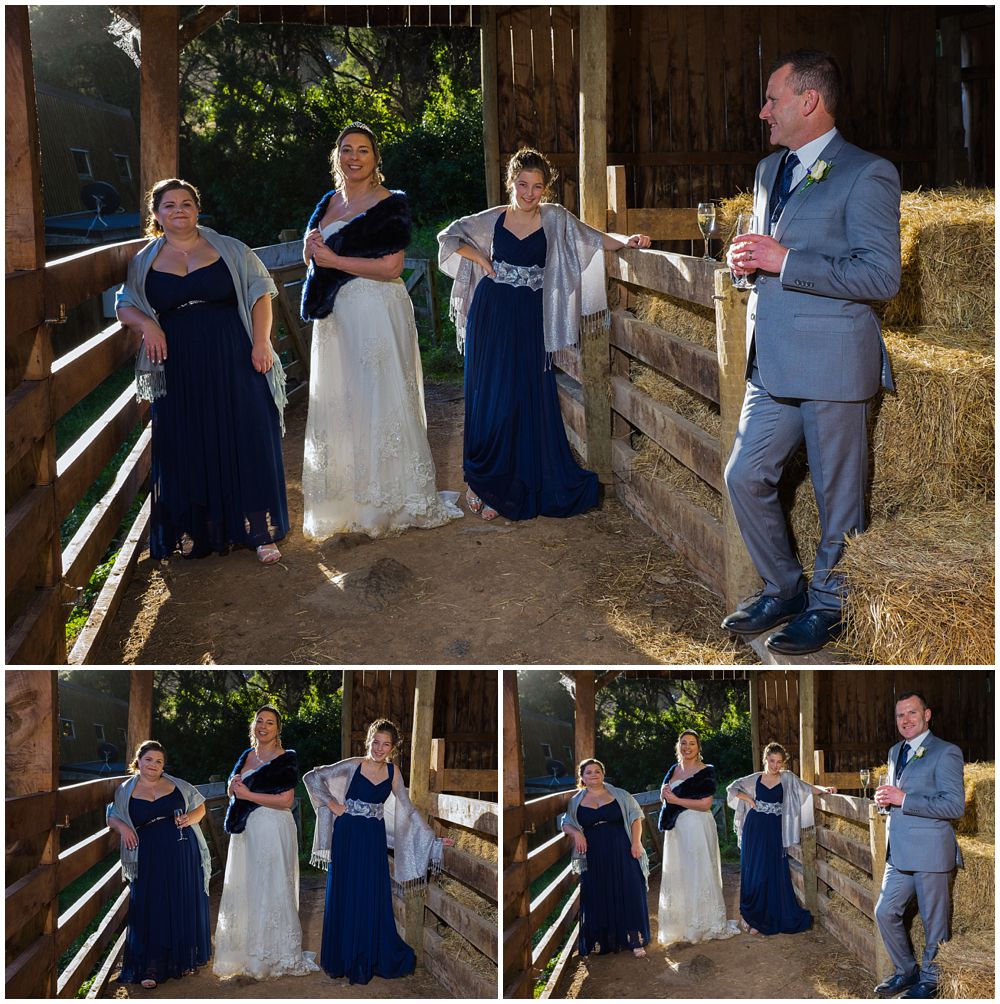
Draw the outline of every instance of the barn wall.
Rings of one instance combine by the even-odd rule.
[[[815,6],[744,8],[731,6],[621,5],[610,8],[608,51],[608,162],[628,166],[629,204],[638,207],[692,206],[702,199],[728,196],[752,186],[755,163],[769,150],[764,128],[757,118],[771,62],[781,53],[800,46],[828,47],[840,61],[845,77],[845,98],[837,123],[848,140],[887,157],[899,166],[905,190],[934,183],[936,167],[935,7],[833,7]],[[576,7],[508,7],[499,15],[497,30],[499,132],[501,164],[522,144],[533,144],[549,154],[562,174],[558,194],[568,207],[577,210],[577,11]]]

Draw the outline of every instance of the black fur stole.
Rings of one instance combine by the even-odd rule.
[[[717,785],[715,768],[711,765],[707,765],[699,771],[679,784],[673,791],[679,797],[689,799],[699,799],[715,794]],[[685,807],[667,803],[661,807],[658,823],[658,828],[662,831],[673,829],[677,819],[681,812],[685,811]],[[678,765],[674,764],[668,771],[662,783],[667,785]]]
[[[256,793],[269,794],[278,794],[296,786],[299,779],[299,773],[296,751],[287,750],[264,766],[254,771],[245,781],[247,787]],[[224,822],[224,829],[228,834],[240,833],[244,831],[250,813],[258,807],[257,803],[231,796]],[[251,750],[249,748],[241,755],[229,779],[230,783],[234,775],[241,772]]]
[[[326,240],[325,245],[340,256],[361,258],[380,258],[405,249],[410,241],[411,221],[407,198],[403,191],[393,191],[391,195],[356,217]],[[308,321],[329,316],[339,289],[356,276],[338,269],[319,266],[310,260],[302,290],[300,312],[302,319]],[[321,199],[308,223],[307,230],[318,226],[335,191],[329,192]]]

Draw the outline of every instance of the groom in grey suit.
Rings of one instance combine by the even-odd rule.
[[[920,692],[902,693],[895,706],[896,725],[903,740],[890,749],[888,783],[875,789],[875,801],[888,811],[886,868],[874,915],[883,941],[896,973],[874,989],[878,997],[892,997],[904,990],[903,998],[920,1000],[937,996],[937,968],[934,962],[939,943],[948,939],[950,906],[949,882],[952,871],[963,863],[952,823],[964,813],[963,757],[959,748],[934,736],[929,729],[931,711]],[[925,946],[919,969],[903,921],[904,911],[915,894],[925,932]]]
[[[753,232],[734,243],[727,256],[732,272],[754,277],[747,310],[747,392],[725,478],[741,533],[764,587],[722,622],[727,630],[752,636],[791,621],[765,641],[771,649],[793,655],[817,651],[840,632],[843,584],[836,567],[847,535],[865,529],[865,495],[868,478],[867,402],[882,386],[894,388],[879,321],[869,301],[888,300],[898,292],[901,270],[899,223],[901,183],[893,165],[846,142],[834,126],[841,85],[838,65],[830,54],[802,49],[777,60],[759,117],[770,127],[770,142],[785,148],[768,156],[756,167]],[[786,463],[804,440],[817,501],[822,534],[808,591],[801,564],[793,550],[778,496],[778,483]]]

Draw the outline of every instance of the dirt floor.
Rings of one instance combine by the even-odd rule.
[[[729,939],[663,947],[656,942],[659,883],[659,873],[651,877],[649,897],[651,943],[643,960],[624,952],[606,956],[572,957],[553,997],[587,999],[619,998],[784,999],[869,998],[874,982],[852,956],[846,954],[833,937],[820,927],[799,935],[753,936],[743,933]],[[739,864],[723,863],[723,882],[728,918],[739,917]]]
[[[189,977],[167,981],[155,990],[145,990],[139,985],[122,985],[117,983],[117,971],[104,992],[107,997],[157,1000],[172,999],[199,999],[206,1000],[222,998],[315,999],[337,998],[368,999],[416,998],[437,999],[450,995],[421,965],[412,976],[391,980],[376,977],[367,985],[352,985],[345,979],[333,979],[321,971],[307,976],[288,976],[266,981],[258,981],[248,977],[237,977],[224,981],[212,976],[210,964]],[[318,954],[321,942],[326,876],[302,874],[300,885],[300,919],[303,927],[303,949]],[[211,898],[211,924],[214,931],[222,885],[217,882]]]
[[[393,538],[373,541],[361,534],[336,536],[318,544],[302,537],[301,464],[307,402],[300,400],[286,412],[285,460],[291,530],[282,545],[282,562],[261,566],[247,550],[191,561],[154,562],[144,552],[117,616],[93,661],[111,664],[552,664],[732,663],[756,661],[750,649],[721,632],[722,602],[695,578],[686,564],[611,496],[600,509],[566,520],[542,518],[517,523],[499,519],[488,524],[470,515],[433,530],[413,530]],[[462,386],[430,383],[426,388],[429,434],[441,489],[462,490]]]

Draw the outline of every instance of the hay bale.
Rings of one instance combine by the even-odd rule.
[[[932,513],[908,514],[870,528],[866,533],[848,539],[840,566],[847,583],[846,630],[842,642],[856,659],[883,664],[933,664],[992,665],[994,650],[994,517],[992,504],[975,507],[957,505]]]
[[[995,786],[995,762],[971,762],[964,765],[964,778],[966,805],[965,812],[958,824],[957,831],[960,835],[974,835],[983,840],[994,840],[995,812],[994,790]]]
[[[683,464],[675,459],[647,436],[637,434],[634,449],[637,454],[632,466],[633,471],[667,484],[672,492],[705,509],[717,520],[721,522],[723,515],[723,504],[721,495]]]
[[[667,404],[671,409],[717,438],[721,432],[721,419],[717,405],[656,371],[633,360],[630,369],[631,382],[638,388],[656,400]]]
[[[936,958],[939,971],[938,982],[938,996],[947,999],[994,999],[995,987],[995,932],[991,927],[954,936],[951,940],[940,945]]]
[[[879,308],[889,326],[910,327],[932,325],[958,329],[993,331],[995,322],[995,198],[992,190],[957,188],[908,192],[902,194],[900,223],[902,270],[901,288],[896,298]]]
[[[958,840],[965,866],[956,870],[953,892],[953,931],[963,932],[985,926],[993,927],[995,894],[995,844],[971,836],[959,835]]]
[[[716,347],[716,325],[714,309],[663,294],[645,291],[637,295],[634,310],[636,317],[642,322],[656,325],[673,334],[680,336],[714,351]]]

